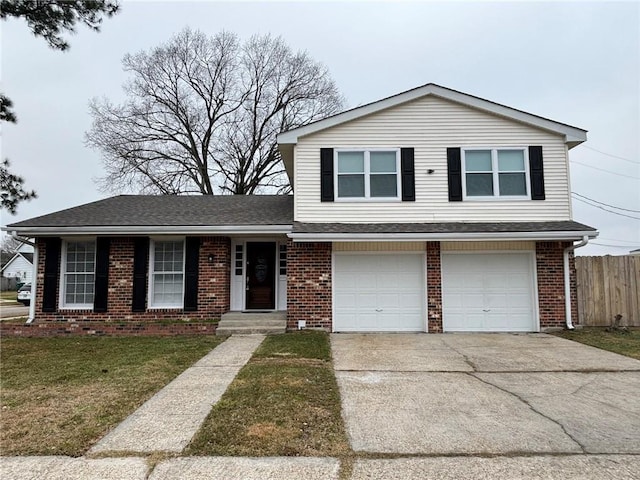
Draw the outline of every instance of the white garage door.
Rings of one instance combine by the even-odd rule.
[[[334,265],[334,305],[333,328],[335,332],[358,331],[426,331],[424,313],[426,304],[425,295],[424,265],[425,259],[422,254],[336,254]]]
[[[443,254],[442,259],[443,303],[443,327],[445,331],[537,331],[534,303],[534,282],[532,253],[504,253],[486,254]]]

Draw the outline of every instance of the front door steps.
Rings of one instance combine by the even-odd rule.
[[[276,334],[285,333],[286,329],[286,311],[264,312],[241,312],[234,311],[223,314],[216,330],[216,335],[227,336],[234,334]]]

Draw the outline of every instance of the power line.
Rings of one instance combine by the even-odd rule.
[[[629,162],[635,164],[640,164],[640,162],[626,158],[608,153],[591,147],[586,145],[583,145],[583,147],[596,152],[610,157]]]
[[[597,238],[601,240],[610,241],[621,243],[627,243],[633,245],[640,245],[640,240],[635,241],[629,240],[621,240],[609,238],[602,237],[598,236]]]
[[[626,246],[622,246],[609,244],[605,244],[592,241],[588,243],[590,244],[589,245],[593,244],[594,245],[610,247],[617,248],[623,248],[628,250],[633,247]]]
[[[633,219],[640,220],[640,217],[636,217],[634,216],[628,215],[611,210],[595,204],[593,204],[579,198],[574,198],[577,200],[583,203],[610,213],[621,216]]]
[[[601,205],[602,205],[616,209],[634,213],[640,213],[640,210],[627,209],[625,208],[619,207],[601,202],[586,196],[580,194],[576,192],[571,192],[573,196],[574,195]]]
[[[615,172],[609,170],[603,169],[596,167],[580,162],[574,160],[570,160],[571,163],[579,164],[580,165],[597,170],[611,174],[626,178],[628,178],[640,180],[640,177],[638,177],[630,175],[626,175]]]

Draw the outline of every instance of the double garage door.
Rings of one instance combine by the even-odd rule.
[[[443,331],[476,331],[480,332],[519,331],[537,331],[534,293],[533,259],[530,253],[518,252],[506,252],[487,254],[442,254]],[[334,332],[362,331],[384,331],[393,332],[426,331],[426,304],[425,257],[422,253],[400,254],[373,254],[336,253],[334,261]]]

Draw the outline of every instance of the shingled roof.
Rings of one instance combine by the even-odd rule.
[[[477,223],[455,222],[427,223],[361,223],[357,224],[331,223],[308,223],[294,222],[292,233],[327,234],[336,234],[340,233],[359,234],[432,233],[456,234],[461,233],[486,233],[531,232],[579,232],[596,231],[592,227],[573,221],[547,221],[543,222],[523,222]]]
[[[200,234],[267,233],[290,234],[294,239],[327,241],[338,240],[347,236],[356,238],[393,237],[397,238],[422,236],[426,239],[439,239],[471,237],[500,237],[521,234],[528,237],[544,239],[565,238],[580,238],[584,235],[595,236],[596,232],[594,228],[572,221],[466,223],[462,222],[414,223],[309,223],[293,222],[293,196],[279,195],[217,196],[167,196],[121,195],[8,225],[6,229],[15,231],[25,236],[89,234]]]
[[[444,240],[522,239],[533,240],[577,240],[587,236],[592,238],[597,236],[597,231],[592,227],[573,221],[548,221],[544,222],[502,222],[480,223],[453,222],[413,223],[308,223],[294,222],[290,237],[298,241],[330,241],[387,239],[408,240],[412,239],[437,241]]]
[[[173,231],[182,227],[283,226],[290,227],[293,219],[293,197],[286,195],[170,196],[148,195],[121,195],[60,211],[8,225],[6,229],[22,231],[39,230],[50,228],[55,228],[61,231],[92,227],[101,228],[114,227],[128,232],[140,228],[146,231],[150,228],[167,229]]]

